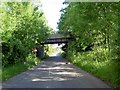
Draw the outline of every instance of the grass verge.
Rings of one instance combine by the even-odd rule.
[[[83,61],[85,62],[75,62],[77,63],[74,62],[75,65],[81,68],[86,71],[91,73],[93,75],[99,78],[104,81],[109,85],[112,87],[116,88],[120,88],[120,82],[119,84],[120,79],[118,69],[117,71],[118,65],[118,64],[114,62],[110,61],[112,62],[99,62],[101,63],[86,61],[87,62]]]
[[[115,61],[112,59],[110,58],[114,58],[112,56],[108,56],[109,54],[110,53],[106,50],[102,48],[96,47],[98,48],[92,51],[84,52],[77,52],[79,53],[69,51],[67,54],[67,59],[74,64],[84,70],[99,78],[104,81],[109,85],[112,87],[119,89],[120,89],[120,69],[119,65],[120,67],[120,63],[119,61]]]
[[[16,75],[21,73],[22,72],[23,72],[29,69],[30,68],[31,68],[39,64],[40,63],[40,59],[38,59],[38,58],[31,54],[30,53],[26,59],[27,61],[23,63],[16,63],[18,64],[7,66],[9,67],[2,68],[2,75],[1,73],[2,77],[2,81],[8,80],[10,78]]]

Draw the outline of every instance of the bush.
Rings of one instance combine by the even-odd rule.
[[[15,75],[19,74],[20,73],[29,69],[30,68],[34,67],[34,66],[39,64],[41,60],[37,58],[34,54],[29,54],[26,58],[26,62],[22,63],[21,62],[19,63],[13,64],[15,65],[10,65],[6,67],[4,67],[2,72],[2,74],[0,70],[0,76],[2,76],[2,80],[0,77],[0,80],[4,81],[14,76]]]
[[[49,29],[47,25],[46,24],[44,16],[42,11],[38,11],[35,9],[36,7],[37,6],[28,2],[23,2],[19,3],[15,2],[4,2],[1,4],[0,11],[2,15],[2,19],[0,16],[1,30],[0,28],[1,32],[0,32],[2,36],[2,66],[5,67],[11,65],[13,65],[20,62],[26,62],[26,58],[31,52],[32,48],[36,47],[35,44],[36,41],[39,42],[38,44],[45,39],[46,39],[49,33]],[[7,8],[4,8],[5,7]]]

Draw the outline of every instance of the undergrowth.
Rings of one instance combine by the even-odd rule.
[[[120,63],[116,61],[114,61],[112,56],[114,55],[110,55],[109,51],[107,51],[109,50],[102,47],[97,47],[92,50],[94,51],[80,52],[68,51],[67,55],[67,59],[71,60],[69,61],[71,62],[84,70],[88,71],[89,72],[99,78],[107,83],[111,86],[115,88],[120,88],[120,79],[119,75],[120,75],[119,71],[119,67]]]
[[[18,74],[20,74],[20,73],[25,71],[28,70],[28,69],[33,67],[39,64],[40,63],[40,59],[38,59],[35,55],[31,54],[30,53],[26,59],[26,62],[22,63],[18,63],[14,65],[12,65],[2,68],[2,81],[4,81]]]

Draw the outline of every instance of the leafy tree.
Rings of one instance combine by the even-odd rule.
[[[71,32],[75,38],[74,42],[71,42],[74,44],[69,44],[76,49],[73,50],[78,51],[82,51],[91,46],[93,49],[93,46],[99,46],[104,45],[107,51],[108,50],[109,50],[108,53],[112,53],[113,57],[116,58],[115,56],[116,56],[114,52],[118,49],[117,46],[118,46],[116,42],[116,41],[118,37],[117,26],[118,28],[118,17],[119,11],[118,13],[119,7],[119,3],[82,3],[78,2],[80,3],[70,3],[66,8],[61,10],[62,13],[58,25],[60,31],[58,32],[65,34],[66,34],[69,32]]]
[[[3,5],[0,8],[0,10],[2,18],[0,18],[1,27],[2,43],[2,48],[3,57],[2,62],[3,66],[7,66],[9,64],[14,64],[20,62],[25,62],[28,55],[35,46],[35,43],[37,40],[38,44],[42,41],[46,39],[49,34],[49,30],[50,30],[46,23],[45,18],[43,12],[38,10],[38,6],[37,6],[30,2],[20,2],[22,3],[14,2],[6,2],[1,4]]]

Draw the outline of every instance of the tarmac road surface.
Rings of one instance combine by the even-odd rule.
[[[112,88],[109,86],[99,79],[98,79],[90,74],[84,71],[70,63],[66,60],[60,56],[55,56],[57,57],[50,57],[46,59],[41,61],[41,63],[37,66],[20,74],[15,76],[4,82],[3,81],[2,87],[5,88]]]

